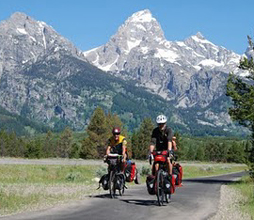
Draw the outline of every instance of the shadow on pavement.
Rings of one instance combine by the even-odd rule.
[[[194,182],[198,183],[213,184],[229,184],[235,182],[233,183],[239,182],[241,181],[228,180],[214,179],[210,179],[204,178],[206,179],[191,179],[183,180],[183,182]]]
[[[111,198],[110,194],[108,193],[106,194],[94,195],[88,197],[93,198]]]
[[[130,200],[126,199],[122,199],[121,201],[125,202],[129,204],[139,205],[144,206],[156,206],[158,205],[156,200],[149,200],[133,199],[128,199]]]

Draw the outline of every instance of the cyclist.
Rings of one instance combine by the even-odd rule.
[[[127,143],[126,139],[124,136],[120,135],[121,131],[122,130],[118,127],[114,127],[112,130],[112,136],[109,138],[106,151],[106,155],[108,155],[111,153],[115,153],[121,155],[123,155],[123,159],[121,165],[121,171],[125,170],[124,169],[124,167],[127,157],[126,151]]]
[[[153,130],[151,138],[151,143],[149,148],[150,152],[150,157],[152,157],[152,153],[154,150],[155,149],[157,151],[168,150],[169,154],[168,158],[167,156],[167,162],[168,172],[171,176],[172,174],[172,164],[171,160],[170,160],[173,154],[172,147],[172,138],[173,134],[172,133],[172,129],[168,126],[166,125],[167,119],[168,118],[164,115],[158,115],[156,119],[156,122],[158,126]],[[157,172],[159,165],[160,164],[153,164],[152,168],[152,172],[154,175],[156,170]]]

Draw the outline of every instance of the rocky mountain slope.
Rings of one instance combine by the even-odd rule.
[[[201,33],[191,36],[185,40],[175,42],[166,40],[162,29],[158,21],[154,18],[149,10],[142,10],[130,16],[118,30],[116,34],[111,37],[108,43],[92,50],[83,53],[91,63],[99,68],[112,74],[127,79],[133,79],[137,80],[139,85],[145,87],[151,91],[169,100],[175,100],[178,107],[186,108],[197,105],[203,108],[225,93],[225,86],[228,73],[232,71],[239,72],[237,68],[239,63],[240,55],[214,44],[203,37]]]
[[[168,115],[171,126],[176,130],[192,134],[210,134],[227,135],[239,132],[238,128],[233,124],[227,114],[228,100],[224,97],[225,83],[229,70],[235,70],[240,56],[208,41],[199,33],[182,42],[171,42],[166,40],[159,24],[152,16],[149,11],[145,10],[137,13],[130,17],[107,44],[90,51],[82,52],[69,41],[57,33],[53,28],[22,13],[17,12],[7,20],[0,23],[0,104],[3,109],[29,119],[48,125],[56,130],[61,130],[67,125],[76,130],[82,130],[86,126],[93,111],[98,105],[103,107],[107,112],[116,112],[130,129],[134,130],[145,116],[155,118],[157,114],[162,113]]]

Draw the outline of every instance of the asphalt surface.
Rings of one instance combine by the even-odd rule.
[[[59,207],[31,213],[27,213],[6,217],[0,218],[2,220],[25,220],[87,220],[117,220],[122,219],[120,220],[162,219],[193,220],[208,219],[216,213],[218,207],[220,196],[220,189],[221,185],[230,183],[245,174],[242,172],[240,173],[236,173],[212,177],[190,179],[184,180],[183,187],[177,188],[175,194],[172,195],[171,202],[168,204],[160,207],[157,203],[155,195],[149,195],[144,184],[136,186],[126,190],[124,196],[113,199],[109,198],[108,191],[105,191],[105,194],[96,195],[79,202],[69,204]]]

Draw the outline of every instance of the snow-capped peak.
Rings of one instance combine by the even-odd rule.
[[[201,44],[210,44],[214,46],[217,46],[215,45],[211,42],[206,39],[205,38],[199,31],[197,34],[190,37],[192,40],[196,41],[196,43]]]
[[[152,17],[152,16],[151,12],[147,9],[141,11],[139,11],[133,14],[127,21],[128,22],[147,22],[156,21],[156,19]]]

